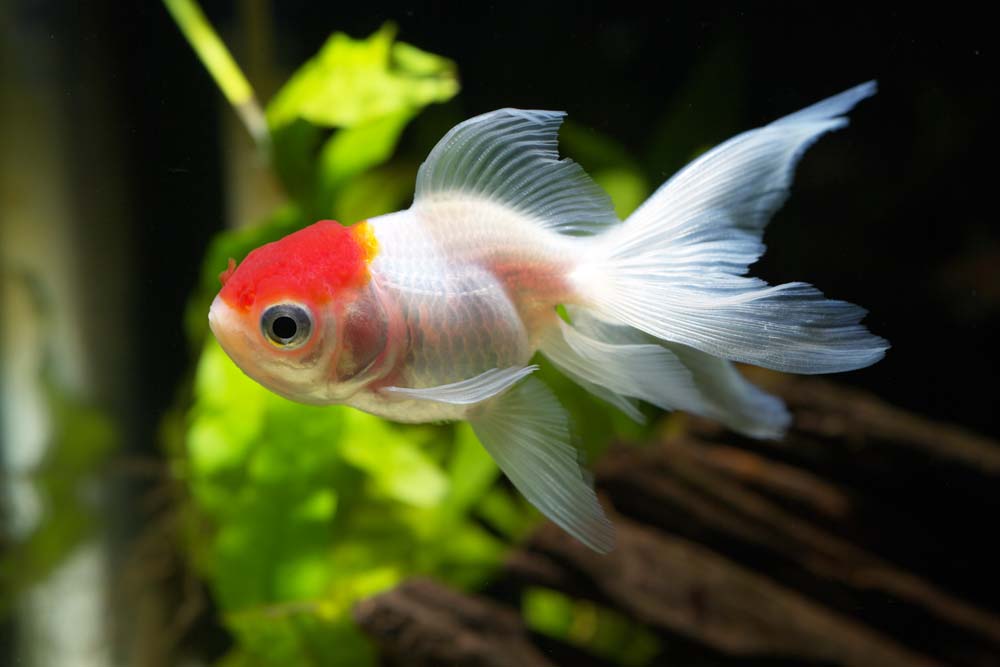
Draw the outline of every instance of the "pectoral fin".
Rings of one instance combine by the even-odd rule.
[[[535,364],[524,367],[513,367],[502,369],[492,369],[472,378],[453,383],[425,388],[384,387],[379,391],[396,397],[423,400],[456,405],[470,405],[477,404],[499,395],[522,379],[539,368]]]
[[[538,380],[531,378],[510,390],[470,412],[469,420],[479,440],[518,490],[547,517],[587,546],[601,553],[611,551],[614,543],[614,530],[597,499],[590,476],[579,464],[577,450],[571,445],[567,414],[551,392]]]

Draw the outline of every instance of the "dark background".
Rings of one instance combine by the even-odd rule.
[[[407,133],[400,150],[418,159],[433,143],[434,118],[462,118],[504,106],[564,109],[578,124],[619,141],[636,157],[654,185],[676,171],[685,156],[866,80],[878,79],[880,93],[851,112],[851,127],[823,139],[802,161],[791,198],[765,234],[769,250],[752,272],[774,282],[806,280],[830,296],[866,306],[868,326],[894,346],[879,365],[837,377],[911,411],[1000,438],[995,379],[1000,358],[1000,242],[992,196],[997,187],[994,139],[997,66],[992,23],[983,16],[939,6],[932,12],[789,7],[750,10],[671,2],[641,9],[617,2],[593,6],[512,5],[468,3],[385,6],[282,0],[268,10],[265,3],[204,2],[206,12],[244,65],[259,55],[242,48],[248,6],[264,7],[271,22],[274,81],[250,79],[264,97],[336,30],[366,37],[388,19],[399,24],[399,39],[456,60],[463,84],[458,98]],[[36,45],[46,43],[45,62],[25,64],[31,72],[60,81],[66,169],[77,188],[79,223],[74,229],[81,253],[99,256],[105,249],[104,220],[87,203],[104,191],[115,197],[128,231],[114,240],[128,270],[107,283],[125,299],[128,315],[115,334],[131,341],[112,361],[120,386],[133,387],[123,404],[128,454],[157,457],[159,419],[174,402],[194,358],[182,331],[182,311],[198,276],[205,245],[225,220],[222,127],[229,108],[159,2],[21,2],[6,11],[4,33],[25,61],[41,57]],[[949,505],[929,503],[912,519],[963,533],[973,519],[949,514]],[[962,554],[945,555],[950,531],[941,531],[942,553],[911,564],[917,571],[960,570]],[[995,586],[953,579],[966,595],[996,609]],[[934,496],[940,489],[908,489],[909,494]]]

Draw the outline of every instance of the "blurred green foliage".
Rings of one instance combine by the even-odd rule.
[[[240,646],[226,664],[369,665],[369,648],[350,622],[349,607],[359,599],[390,587],[412,573],[423,573],[463,588],[480,585],[498,563],[505,545],[472,518],[475,506],[493,486],[498,471],[467,426],[399,426],[344,406],[314,407],[296,404],[276,396],[245,377],[214,342],[208,343],[198,365],[184,457],[176,463],[192,494],[186,532],[189,549],[199,570],[205,574]],[[505,493],[494,499],[506,516],[515,517],[511,525],[497,525],[497,532],[523,533],[531,517],[522,502]]]
[[[371,648],[350,620],[351,605],[414,574],[426,574],[465,590],[484,584],[508,548],[528,533],[538,518],[537,512],[499,480],[499,471],[466,425],[396,425],[347,407],[298,405],[274,395],[246,377],[207,334],[206,312],[228,258],[242,259],[250,250],[325,217],[351,221],[406,207],[414,188],[416,163],[390,161],[404,127],[427,105],[448,100],[458,92],[456,69],[452,62],[395,40],[395,29],[388,24],[364,41],[336,33],[278,92],[265,111],[271,134],[267,154],[289,201],[257,225],[218,234],[206,253],[201,280],[186,313],[187,334],[200,353],[185,435],[171,448],[172,468],[190,492],[183,510],[183,536],[192,563],[207,581],[236,644],[220,664],[303,666],[376,664]],[[649,187],[638,166],[612,141],[568,124],[563,145],[609,190],[623,218],[649,194]],[[618,435],[638,436],[642,429],[612,409],[594,410],[595,400],[543,362],[542,374],[571,412],[582,448],[593,456]],[[634,648],[623,646],[638,637],[625,621],[600,612],[602,631],[588,640],[564,636],[607,657],[617,652],[621,664],[641,664],[650,650],[645,638]],[[525,609],[534,627],[554,635],[580,617],[580,607],[571,601],[553,605],[551,596],[527,598]]]
[[[274,167],[287,191],[303,206],[306,217],[311,219],[326,215],[349,221],[357,218],[340,209],[338,202],[353,178],[388,159],[392,154],[403,129],[427,104],[446,101],[457,93],[459,86],[454,63],[395,40],[395,27],[388,23],[366,40],[354,40],[343,34],[334,34],[316,56],[302,66],[276,95],[267,107],[267,119],[272,134]],[[359,215],[372,216],[372,211],[362,211]]]
[[[626,667],[645,665],[661,651],[660,643],[652,631],[634,623],[619,613],[589,601],[575,600],[553,590],[541,588],[528,588],[522,595],[522,614],[526,625],[529,629],[586,649],[590,652]]]

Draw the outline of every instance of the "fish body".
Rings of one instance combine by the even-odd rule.
[[[472,406],[418,400],[401,401],[379,391],[385,384],[416,389],[445,385],[476,377],[489,370],[526,366],[537,349],[543,332],[556,323],[556,306],[572,300],[572,291],[566,280],[572,269],[572,247],[577,239],[549,234],[501,208],[472,201],[453,203],[427,214],[412,210],[372,219],[369,223],[381,249],[371,265],[371,278],[400,314],[406,335],[391,343],[401,350],[395,371],[348,401],[352,405],[395,421],[420,422],[441,419],[463,419]]]
[[[289,399],[315,404],[342,403],[398,422],[467,421],[513,483],[547,516],[598,552],[610,550],[614,536],[571,445],[567,416],[552,393],[531,375],[536,351],[593,394],[640,420],[638,400],[712,417],[753,438],[780,438],[790,420],[782,401],[748,384],[730,363],[740,361],[791,372],[816,373],[850,370],[877,362],[888,345],[859,324],[863,309],[828,299],[804,283],[771,286],[743,274],[764,250],[759,238],[769,218],[787,196],[795,163],[819,135],[847,124],[842,114],[875,90],[870,82],[728,141],[679,172],[623,223],[616,218],[607,195],[574,163],[557,158],[556,139],[562,113],[505,109],[468,120],[447,133],[419,170],[415,201],[409,209],[346,226],[325,220],[258,249],[223,275],[223,286],[209,313],[211,327],[223,348],[250,377]],[[565,306],[570,322],[558,316],[557,307]]]

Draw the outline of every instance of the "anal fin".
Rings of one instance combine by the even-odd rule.
[[[542,338],[541,352],[560,370],[590,392],[618,407],[631,417],[636,410],[629,400],[640,399],[666,410],[680,409],[720,421],[732,429],[750,437],[761,439],[780,439],[790,424],[790,415],[781,400],[766,393],[748,381],[727,361],[683,345],[659,341],[635,329],[601,322],[582,309],[572,308],[570,312],[574,322],[572,326],[561,321]]]
[[[601,553],[609,552],[614,546],[614,528],[606,517],[596,496],[590,476],[580,465],[577,450],[571,445],[567,413],[547,387],[535,378],[529,378],[509,391],[478,407],[469,414],[468,418],[479,440],[518,490],[547,517],[587,546]]]
[[[673,352],[651,341],[635,342],[627,338],[628,331],[622,327],[603,327],[598,336],[591,336],[560,320],[557,327],[552,327],[542,339],[540,350],[561,371],[593,394],[617,407],[640,423],[644,419],[634,403],[634,399],[641,399],[666,410],[682,409],[701,414],[705,411],[704,403],[694,385],[690,372]]]

